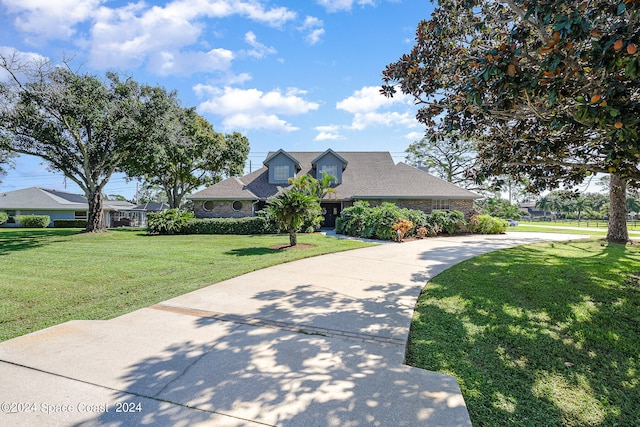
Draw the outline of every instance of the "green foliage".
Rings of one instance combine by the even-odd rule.
[[[54,66],[50,63],[33,61],[22,62],[16,57],[5,57],[0,54],[0,67],[8,76],[0,85],[0,104],[4,106],[0,113],[0,149],[35,156],[44,160],[52,170],[59,171],[79,186],[87,196],[89,205],[87,231],[99,231],[103,226],[101,220],[102,191],[114,171],[120,168],[124,159],[135,156],[137,139],[132,137],[134,112],[144,101],[139,98],[139,85],[129,77],[123,81],[114,73],[107,73],[105,80],[93,75],[74,73],[70,65]],[[28,76],[27,82],[22,76]]]
[[[81,219],[57,219],[55,220],[54,221],[54,228],[85,228],[86,226],[87,220]]]
[[[440,1],[430,18],[419,23],[413,49],[383,71],[383,94],[392,96],[398,91],[413,96],[420,107],[416,118],[427,126],[427,134],[447,135],[453,132],[468,140],[477,141],[478,161],[471,173],[477,181],[508,175],[518,182],[528,178],[528,190],[538,192],[562,186],[569,188],[598,173],[610,173],[612,177],[609,232],[608,241],[628,241],[625,224],[625,186],[640,186],[640,131],[640,61],[638,23],[640,2],[623,0],[585,2],[581,0],[539,1],[516,0],[505,2],[488,0],[470,1]]]
[[[520,219],[522,215],[516,204],[512,204],[507,200],[493,197],[495,198],[490,198],[478,203],[482,214],[505,219]]]
[[[138,141],[144,141],[144,149],[126,159],[123,169],[131,177],[142,178],[148,185],[160,187],[165,194],[171,208],[182,207],[184,196],[199,187],[212,185],[227,176],[232,176],[242,173],[249,150],[249,143],[247,138],[236,132],[225,136],[215,131],[212,125],[192,108],[183,108],[174,92],[168,92],[165,88],[144,86],[142,91],[147,101],[138,112],[137,120],[143,124],[139,129]]]
[[[6,222],[7,221],[9,216],[8,215],[6,212],[0,212],[0,225]]]
[[[428,216],[428,222],[437,227],[449,235],[453,235],[459,232],[465,225],[463,213],[459,211],[447,211],[437,210]]]
[[[494,217],[487,215],[478,215],[476,220],[472,232],[480,234],[501,234],[505,232],[508,227],[508,223],[503,219]]]
[[[21,224],[21,226],[28,228],[44,228],[48,227],[51,221],[50,216],[46,215],[18,215],[14,217],[16,221]]]
[[[464,214],[458,211],[436,211],[431,214],[426,214],[422,211],[418,210],[403,209],[392,203],[384,203],[375,207],[370,207],[366,201],[357,201],[354,205],[343,210],[336,220],[336,233],[367,238],[374,238],[384,240],[396,239],[397,235],[393,227],[400,222],[407,221],[412,223],[412,227],[405,231],[404,237],[423,236],[434,236],[444,231],[451,235],[460,232],[465,225]],[[425,229],[418,232],[421,227]]]
[[[336,220],[336,232],[339,234],[364,237],[364,228],[367,220],[367,216],[370,215],[371,211],[369,203],[365,201],[356,201],[353,206],[343,209],[340,215]]]
[[[301,231],[306,224],[319,225],[322,220],[320,203],[317,196],[308,194],[296,189],[284,190],[276,196],[269,199],[268,204],[269,215],[275,219],[280,229],[289,233],[291,246],[297,245],[297,232]]]
[[[182,234],[190,220],[195,219],[194,213],[190,211],[186,211],[179,209],[170,209],[157,213],[151,213],[147,214],[148,222],[147,230],[149,234]]]
[[[246,235],[274,233],[273,229],[265,218],[261,216],[256,217],[234,218],[218,218],[192,219],[188,221],[181,231],[181,234],[227,234]]]

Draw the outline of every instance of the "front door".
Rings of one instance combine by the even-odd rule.
[[[321,203],[322,213],[323,217],[324,215],[324,220],[321,227],[334,228],[335,224],[336,218],[340,215],[341,209],[341,203]]]

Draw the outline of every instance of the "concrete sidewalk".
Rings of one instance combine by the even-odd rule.
[[[532,242],[574,239],[582,236],[532,233],[513,233],[499,236],[464,236],[421,240],[399,244],[389,244],[301,260],[253,272],[108,321],[74,321],[0,343],[0,426],[190,425],[237,426],[277,425],[282,426],[471,426],[456,378],[403,365],[404,353],[415,302],[426,281],[449,266],[482,253]]]

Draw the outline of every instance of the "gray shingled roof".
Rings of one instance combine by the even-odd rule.
[[[389,152],[335,152],[348,163],[342,174],[342,183],[335,187],[335,194],[328,195],[334,200],[349,200],[355,197],[360,198],[406,198],[427,199],[440,198],[473,199],[481,197],[476,194],[456,186],[418,169],[403,163],[395,164]],[[240,199],[263,200],[278,193],[281,186],[268,183],[268,167],[263,167],[241,178],[229,178],[194,194],[186,198],[194,200],[221,200]],[[296,176],[300,176],[308,173],[315,175],[311,163],[325,152],[286,152],[300,163],[301,169]],[[268,152],[267,159],[272,158],[277,152]]]
[[[464,189],[419,169],[404,163],[398,163],[394,168],[359,192],[354,194],[354,198],[396,198],[443,199],[475,199],[481,196]]]
[[[88,203],[86,198],[81,195],[55,190],[36,187],[25,188],[8,192],[0,192],[0,210],[88,210]],[[131,203],[118,201],[106,201],[102,204],[106,210],[125,210],[134,206]]]

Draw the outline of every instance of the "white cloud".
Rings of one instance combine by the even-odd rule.
[[[324,25],[323,21],[315,17],[307,16],[302,26],[298,28],[301,31],[309,31],[305,39],[309,44],[313,45],[319,42],[321,38],[325,33],[323,26]]]
[[[200,72],[223,71],[230,69],[234,54],[229,50],[217,48],[219,49],[213,49],[208,52],[169,52],[165,51],[152,54],[148,60],[148,68],[157,74],[162,75],[188,75]]]
[[[397,126],[414,127],[418,125],[418,123],[415,118],[414,114],[407,112],[406,113],[390,112],[379,113],[373,112],[369,112],[365,113],[355,113],[351,128],[355,130],[361,130],[373,126],[387,126],[385,127]]]
[[[227,87],[223,89],[198,84],[194,89],[199,96],[206,95],[209,99],[201,103],[198,108],[200,112],[206,112],[223,117],[223,127],[228,128],[255,129],[265,129],[289,132],[298,129],[279,117],[279,115],[300,115],[319,108],[319,104],[304,99],[301,95],[306,95],[305,91],[295,88],[291,88],[284,92],[277,89],[265,93],[257,89],[243,89]]]
[[[30,35],[36,40],[51,39],[67,39],[74,35],[77,44],[89,49],[89,63],[96,68],[132,68],[144,65],[161,74],[186,74],[228,69],[235,55],[220,47],[200,52],[194,46],[201,42],[205,28],[205,19],[215,19],[237,16],[272,27],[279,27],[296,19],[297,13],[285,7],[270,7],[257,0],[174,0],[162,5],[151,5],[142,1],[127,4],[121,7],[113,7],[105,0],[0,0],[10,14],[15,16],[14,22],[17,29]],[[274,48],[259,43],[251,31],[246,40],[254,49],[240,53],[259,58],[277,52]],[[89,24],[88,32],[80,37],[76,34],[80,24]]]
[[[386,97],[379,92],[380,88],[376,86],[369,86],[355,91],[352,95],[337,103],[336,108],[353,114],[353,119],[350,129],[357,130],[362,130],[368,127],[375,126],[385,126],[390,127],[394,126],[413,127],[418,125],[412,106],[413,106],[412,98],[399,92],[392,98]],[[402,112],[392,110],[402,109]]]
[[[8,46],[0,46],[0,54],[10,63],[14,62],[18,69],[18,74],[19,72],[20,64],[28,66],[43,64],[48,62],[50,59],[39,54],[31,52],[23,52]],[[9,73],[3,69],[0,69],[0,82],[8,81],[10,77]],[[18,78],[25,77],[20,74]]]
[[[317,3],[323,7],[327,10],[327,12],[347,11],[351,10],[354,3],[362,6],[371,5],[375,5],[375,0],[317,0]]]
[[[424,136],[425,135],[424,132],[411,132],[405,135],[406,140],[407,139],[413,141],[417,141],[421,140]]]
[[[19,31],[35,35],[39,39],[67,39],[76,33],[75,25],[89,19],[98,7],[104,0],[57,0],[53,1],[31,0],[0,0],[10,14],[15,15],[14,24]]]
[[[245,42],[249,44],[254,49],[245,52],[247,55],[256,58],[262,58],[268,55],[277,53],[277,50],[273,47],[269,47],[259,42],[258,41],[256,35],[251,30],[245,34]]]
[[[352,113],[362,113],[371,112],[383,107],[388,107],[395,104],[407,104],[409,101],[409,97],[399,92],[392,98],[388,98],[380,93],[380,87],[374,86],[369,86],[355,91],[353,95],[337,103],[336,108]]]
[[[329,125],[327,126],[318,126],[314,129],[319,132],[314,139],[314,141],[334,140],[345,139],[339,132],[340,127],[335,125]]]

